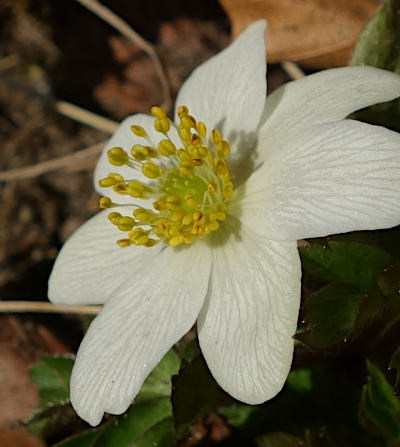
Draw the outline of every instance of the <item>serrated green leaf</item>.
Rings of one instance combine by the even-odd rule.
[[[392,261],[392,257],[385,252],[375,247],[357,243],[336,241],[326,241],[325,245],[312,244],[299,250],[302,261],[303,268],[308,272],[326,281],[339,282],[353,285],[363,291],[373,291],[377,290],[377,275],[384,269],[389,266]]]
[[[258,438],[256,441],[258,447],[305,447],[306,445],[304,440],[296,436],[286,433],[273,433]]]
[[[325,287],[307,299],[304,306],[305,319],[307,323],[307,328],[304,332],[296,334],[296,338],[308,345],[318,349],[322,349],[330,347],[344,341],[348,335],[354,328],[357,318],[357,314],[363,295],[361,291],[353,286],[333,283]]]
[[[400,0],[388,0],[385,3],[364,29],[354,50],[351,65],[369,65],[400,73]],[[356,118],[374,123],[387,126],[398,131],[400,130],[400,99],[391,102],[370,107],[356,114]]]
[[[219,386],[214,379],[208,369],[202,356],[187,364],[183,364],[178,376],[174,376],[172,399],[174,409],[175,425],[177,430],[178,436],[181,436],[190,425],[198,421],[211,411],[216,409],[232,400]]]
[[[360,416],[363,423],[366,428],[375,432],[383,435],[388,441],[393,442],[400,441],[400,402],[398,398],[394,396],[392,388],[385,376],[378,366],[367,360],[367,367],[369,375],[368,381],[363,390],[360,408]]]

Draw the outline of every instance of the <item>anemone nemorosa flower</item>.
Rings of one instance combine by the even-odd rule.
[[[212,374],[223,389],[240,401],[256,405],[271,398],[282,388],[290,368],[300,300],[301,269],[295,240],[351,231],[393,227],[400,223],[400,135],[384,128],[344,119],[355,110],[400,97],[400,76],[373,67],[349,67],[327,70],[284,85],[266,99],[265,22],[259,20],[226,49],[196,69],[178,93],[175,123],[168,119],[161,108],[152,108],[153,117],[139,114],[126,119],[106,146],[95,170],[95,187],[102,195],[101,206],[107,209],[96,215],[74,233],[59,253],[49,284],[49,295],[52,302],[72,304],[105,304],[102,310],[92,323],[79,349],[71,380],[71,402],[78,414],[92,425],[99,424],[104,412],[120,414],[128,408],[148,374],[170,348],[197,322],[200,347]]]

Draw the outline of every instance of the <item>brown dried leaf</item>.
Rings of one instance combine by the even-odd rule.
[[[251,23],[264,17],[269,23],[267,32],[268,52],[268,62],[278,62],[289,60],[297,61],[307,66],[318,68],[325,68],[334,66],[347,65],[352,50],[362,29],[382,4],[384,0],[238,0],[220,0],[221,4],[230,18],[232,23],[233,38],[235,37]]]

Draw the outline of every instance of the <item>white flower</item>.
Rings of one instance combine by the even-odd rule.
[[[49,295],[52,302],[74,304],[104,304],[104,308],[91,325],[80,347],[71,379],[71,401],[77,413],[92,425],[99,424],[104,412],[120,414],[128,408],[146,377],[171,346],[197,322],[200,346],[212,374],[224,390],[244,403],[257,404],[273,398],[282,388],[290,368],[300,300],[300,282],[301,272],[296,240],[344,232],[392,227],[400,223],[400,135],[384,128],[343,119],[356,110],[400,96],[400,76],[370,67],[349,67],[327,70],[287,84],[266,98],[264,20],[253,24],[230,46],[195,70],[178,93],[177,104],[188,106],[190,113],[210,130],[217,128],[232,146],[227,160],[235,191],[212,198],[199,187],[216,211],[227,208],[225,221],[207,218],[199,237],[188,238],[189,245],[174,246],[183,241],[183,236],[171,241],[172,235],[151,247],[141,245],[122,248],[115,244],[122,232],[106,218],[110,210],[102,211],[77,230],[64,246],[56,262],[49,284]],[[118,203],[131,204],[140,202],[151,208],[153,199],[141,200],[100,187],[97,183],[112,171],[127,178],[150,182],[141,172],[126,165],[110,167],[106,152],[117,145],[129,151],[133,144],[142,144],[143,139],[131,132],[132,123],[144,127],[155,145],[166,136],[154,130],[152,117],[139,114],[125,120],[105,148],[95,172],[95,188]],[[161,177],[157,158],[147,174],[164,179],[153,181],[152,191],[165,197],[165,177],[171,172],[177,173],[176,156],[163,158]],[[202,173],[218,182],[210,188],[223,189],[229,181],[212,167]],[[178,148],[182,145],[172,125],[169,135]],[[114,223],[127,231],[132,229],[132,217],[125,228],[115,215]],[[128,206],[111,210],[129,215],[135,209]],[[146,233],[138,244],[144,244],[153,233]],[[173,236],[171,218],[170,213],[166,225]],[[214,136],[217,150],[220,137],[218,131]],[[162,111],[153,109],[162,120]],[[189,167],[196,176],[197,167]]]

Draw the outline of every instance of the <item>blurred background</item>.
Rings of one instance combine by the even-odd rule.
[[[47,280],[57,253],[68,236],[89,217],[98,211],[98,196],[93,189],[92,174],[97,155],[119,120],[133,113],[148,112],[151,106],[163,104],[171,111],[174,98],[182,83],[194,68],[228,45],[232,38],[257,18],[268,18],[268,90],[272,91],[283,83],[319,69],[347,65],[362,30],[383,4],[383,0],[313,0],[283,1],[238,0],[166,1],[108,0],[101,3],[109,7],[138,33],[136,40],[123,35],[88,8],[92,2],[66,0],[1,0],[0,8],[0,300],[25,300],[42,302],[47,300]],[[86,428],[82,422],[66,423],[43,439],[29,434],[25,424],[41,401],[37,386],[30,379],[30,368],[45,354],[70,354],[75,352],[91,317],[86,315],[4,312],[0,313],[0,445],[22,447],[51,445],[69,435]],[[194,424],[180,445],[257,445],[238,434],[232,436],[232,417],[209,411],[202,421]],[[317,289],[322,283],[312,278],[305,285],[307,294]],[[341,358],[352,357],[359,341],[349,350],[339,348]],[[306,362],[317,355],[305,349],[298,356]],[[397,129],[400,121],[387,118],[385,125]],[[261,444],[274,446],[307,445],[288,438],[291,444]],[[328,350],[321,357],[331,359],[332,352]],[[155,64],[153,56],[161,62],[161,71]]]

